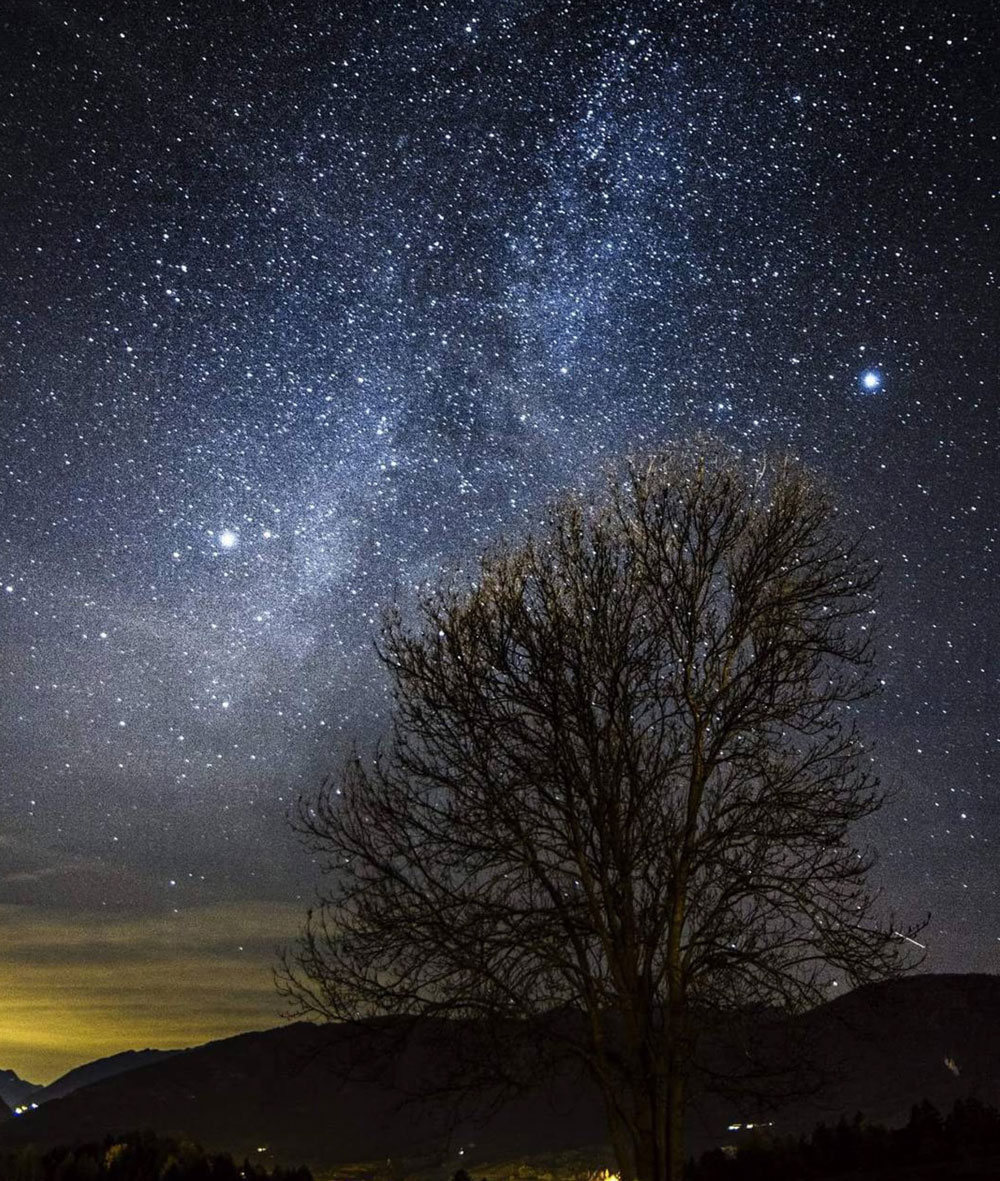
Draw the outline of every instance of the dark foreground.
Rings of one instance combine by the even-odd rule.
[[[908,1123],[897,1130],[867,1123],[861,1114],[831,1126],[820,1124],[809,1136],[774,1138],[754,1132],[743,1143],[705,1153],[686,1169],[686,1181],[865,1181],[919,1181],[1000,1177],[1000,1112],[974,1098],[957,1102],[945,1117],[927,1100],[913,1107]],[[92,1143],[41,1151],[30,1147],[0,1155],[0,1177],[5,1181],[211,1181],[314,1181],[308,1168],[271,1165],[264,1159],[237,1163],[230,1154],[211,1153],[192,1143],[144,1132]],[[509,1178],[555,1181],[588,1181],[588,1166],[580,1159],[572,1164],[549,1162],[534,1168],[528,1161],[488,1171],[492,1181]],[[384,1159],[357,1174],[372,1181],[400,1181],[405,1175]],[[446,1173],[435,1170],[421,1174],[423,1181],[445,1181]],[[455,1172],[451,1181],[474,1181],[463,1168]]]
[[[246,1160],[238,1164],[229,1154],[211,1153],[192,1143],[159,1137],[146,1131],[122,1137],[108,1137],[103,1142],[53,1148],[43,1152],[29,1146],[16,1152],[0,1154],[0,1178],[4,1181],[176,1181],[314,1181],[308,1168],[269,1167],[266,1163]]]
[[[433,1037],[398,1043],[391,1026],[373,1026],[361,1036],[342,1027],[298,1024],[232,1038],[150,1060],[123,1074],[95,1079],[0,1124],[0,1158],[14,1159],[22,1149],[44,1153],[61,1145],[102,1144],[109,1135],[121,1139],[145,1127],[165,1139],[193,1142],[255,1168],[308,1165],[316,1179],[348,1177],[358,1162],[391,1162],[396,1174],[446,1180],[462,1166],[478,1181],[485,1173],[499,1179],[496,1162],[526,1163],[539,1157],[587,1152],[590,1170],[611,1164],[599,1095],[576,1071],[555,1072],[537,1089],[495,1102],[460,1093],[447,1100],[417,1098],[441,1062],[440,1045]],[[957,1100],[1000,1103],[1000,976],[924,976],[862,988],[791,1021],[791,1038],[781,1020],[758,1022],[765,1051],[773,1038],[772,1056],[781,1060],[789,1040],[815,1069],[815,1085],[770,1101],[705,1095],[692,1110],[687,1139],[691,1155],[738,1144],[745,1133],[731,1134],[730,1124],[766,1124],[786,1154],[822,1122],[834,1129],[841,1118],[862,1110],[871,1124],[900,1129],[909,1123],[912,1108],[927,1099],[941,1112],[951,1112]],[[863,1151],[877,1154],[837,1163],[845,1169],[892,1169],[915,1162],[895,1155],[902,1145],[871,1132]],[[951,1141],[948,1176],[961,1176],[962,1156],[982,1157],[967,1130]],[[793,1156],[795,1176],[834,1176],[819,1163],[829,1146],[805,1159]],[[732,1060],[720,1052],[713,1064],[717,1077],[732,1078]],[[575,1172],[545,1170],[554,1181],[587,1175],[583,1167]],[[775,1157],[766,1175],[778,1178],[783,1162]]]
[[[763,1137],[749,1140],[734,1151],[715,1150],[705,1154],[687,1170],[687,1181],[807,1181],[811,1179],[879,1178],[885,1181],[903,1181],[910,1178],[1000,1178],[1000,1112],[974,1098],[957,1102],[945,1117],[927,1100],[913,1107],[908,1124],[896,1130],[866,1123],[860,1113],[851,1120],[841,1119],[835,1126],[819,1125],[809,1137],[769,1140]]]

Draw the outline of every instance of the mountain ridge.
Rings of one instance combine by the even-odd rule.
[[[603,1109],[595,1088],[573,1071],[561,1070],[533,1091],[495,1106],[488,1097],[447,1106],[408,1097],[435,1066],[433,1041],[386,1049],[378,1040],[391,1029],[391,1022],[365,1027],[373,1048],[382,1045],[385,1072],[357,1077],[357,1044],[345,1028],[301,1022],[211,1042],[152,1061],[80,1088],[0,1126],[0,1149],[32,1143],[48,1146],[147,1126],[162,1134],[183,1134],[238,1157],[265,1146],[277,1161],[322,1169],[388,1158],[472,1169],[475,1163],[599,1145],[605,1138]],[[787,1030],[824,1075],[822,1085],[770,1104],[722,1097],[706,1097],[689,1121],[689,1149],[696,1153],[725,1141],[729,1124],[754,1119],[772,1123],[776,1132],[798,1134],[861,1109],[870,1120],[892,1126],[904,1123],[913,1104],[927,1097],[942,1110],[968,1095],[1000,1107],[1000,976],[924,975],[858,988],[796,1018],[758,1021],[766,1043],[780,1046]],[[736,1060],[720,1049],[713,1064],[724,1076]]]
[[[141,1050],[127,1050],[82,1064],[68,1071],[32,1094],[31,1100],[39,1105],[69,1094],[75,1090],[161,1060],[182,1051],[152,1049],[148,1048]]]
[[[9,1112],[15,1108],[32,1101],[33,1097],[42,1089],[42,1085],[33,1083],[20,1078],[13,1070],[0,1069],[0,1101]]]

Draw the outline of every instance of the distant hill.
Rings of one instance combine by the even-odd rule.
[[[408,1102],[385,1080],[358,1081],[351,1070],[358,1048],[342,1028],[300,1023],[263,1032],[241,1035],[168,1056],[76,1090],[0,1126],[0,1150],[32,1142],[48,1146],[147,1126],[162,1134],[185,1133],[209,1147],[232,1152],[237,1159],[266,1146],[271,1159],[323,1168],[389,1158],[474,1170],[476,1163],[598,1145],[605,1139],[603,1112],[595,1090],[575,1075],[560,1075],[545,1089],[492,1109],[466,1101],[452,1112],[437,1104]],[[693,1153],[732,1139],[728,1124],[771,1120],[777,1133],[800,1132],[858,1110],[889,1126],[905,1123],[912,1105],[926,1097],[943,1110],[969,1094],[1000,1106],[1000,978],[992,976],[923,976],[858,989],[791,1022],[763,1014],[752,1023],[764,1043],[778,1055],[790,1030],[809,1062],[833,1070],[813,1094],[777,1103],[772,1109],[720,1098],[705,1099],[690,1119],[690,1148]],[[386,1061],[395,1087],[410,1090],[434,1065],[433,1046],[415,1045]],[[716,1047],[708,1057],[723,1077],[735,1071],[740,1056]],[[382,1032],[373,1025],[367,1055],[377,1060]]]
[[[0,1100],[7,1108],[11,1109],[34,1100],[34,1096],[43,1088],[38,1084],[34,1084],[21,1079],[13,1070],[0,1070]]]
[[[180,1051],[168,1051],[148,1049],[139,1051],[129,1050],[79,1066],[46,1085],[36,1084],[20,1079],[14,1071],[0,1069],[0,1099],[10,1110],[31,1103],[38,1105],[68,1095],[73,1091],[94,1083],[167,1058]]]
[[[92,1084],[168,1058],[179,1051],[147,1049],[139,1051],[129,1050],[79,1066],[63,1075],[50,1084],[40,1088],[32,1093],[30,1101],[39,1104],[63,1097],[78,1089]]]

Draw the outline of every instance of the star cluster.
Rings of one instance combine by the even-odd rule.
[[[990,120],[995,34],[982,5],[869,5],[844,0],[582,4],[548,0],[266,5],[128,2],[17,8],[2,18],[6,65],[0,114],[5,198],[0,207],[0,814],[3,832],[43,862],[80,855],[106,875],[87,905],[112,905],[116,877],[137,873],[170,911],[224,898],[289,898],[310,873],[281,824],[290,797],[335,765],[351,736],[376,733],[386,707],[369,640],[383,603],[520,526],[551,490],[588,479],[607,457],[707,428],[760,447],[787,446],[826,472],[886,563],[882,666],[887,690],[867,718],[894,801],[875,830],[888,891],[901,910],[932,910],[932,966],[995,968],[1000,945],[996,580],[998,408],[988,221],[997,156]]]

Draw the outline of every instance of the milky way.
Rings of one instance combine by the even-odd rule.
[[[982,6],[852,4],[848,0],[594,5],[534,2],[229,5],[143,3],[21,6],[4,18],[0,247],[0,781],[2,901],[109,909],[135,903],[179,912],[223,898],[289,900],[307,889],[312,871],[282,825],[287,802],[336,764],[350,738],[376,735],[387,710],[370,640],[382,605],[446,568],[466,568],[491,538],[516,531],[553,489],[588,481],[608,457],[709,428],[751,447],[788,447],[825,472],[885,565],[879,701],[865,712],[881,775],[896,796],[873,831],[890,900],[910,918],[931,909],[932,967],[1000,967],[998,736],[996,300],[987,220],[996,179],[994,23]],[[69,859],[95,870],[89,887],[54,871]]]

